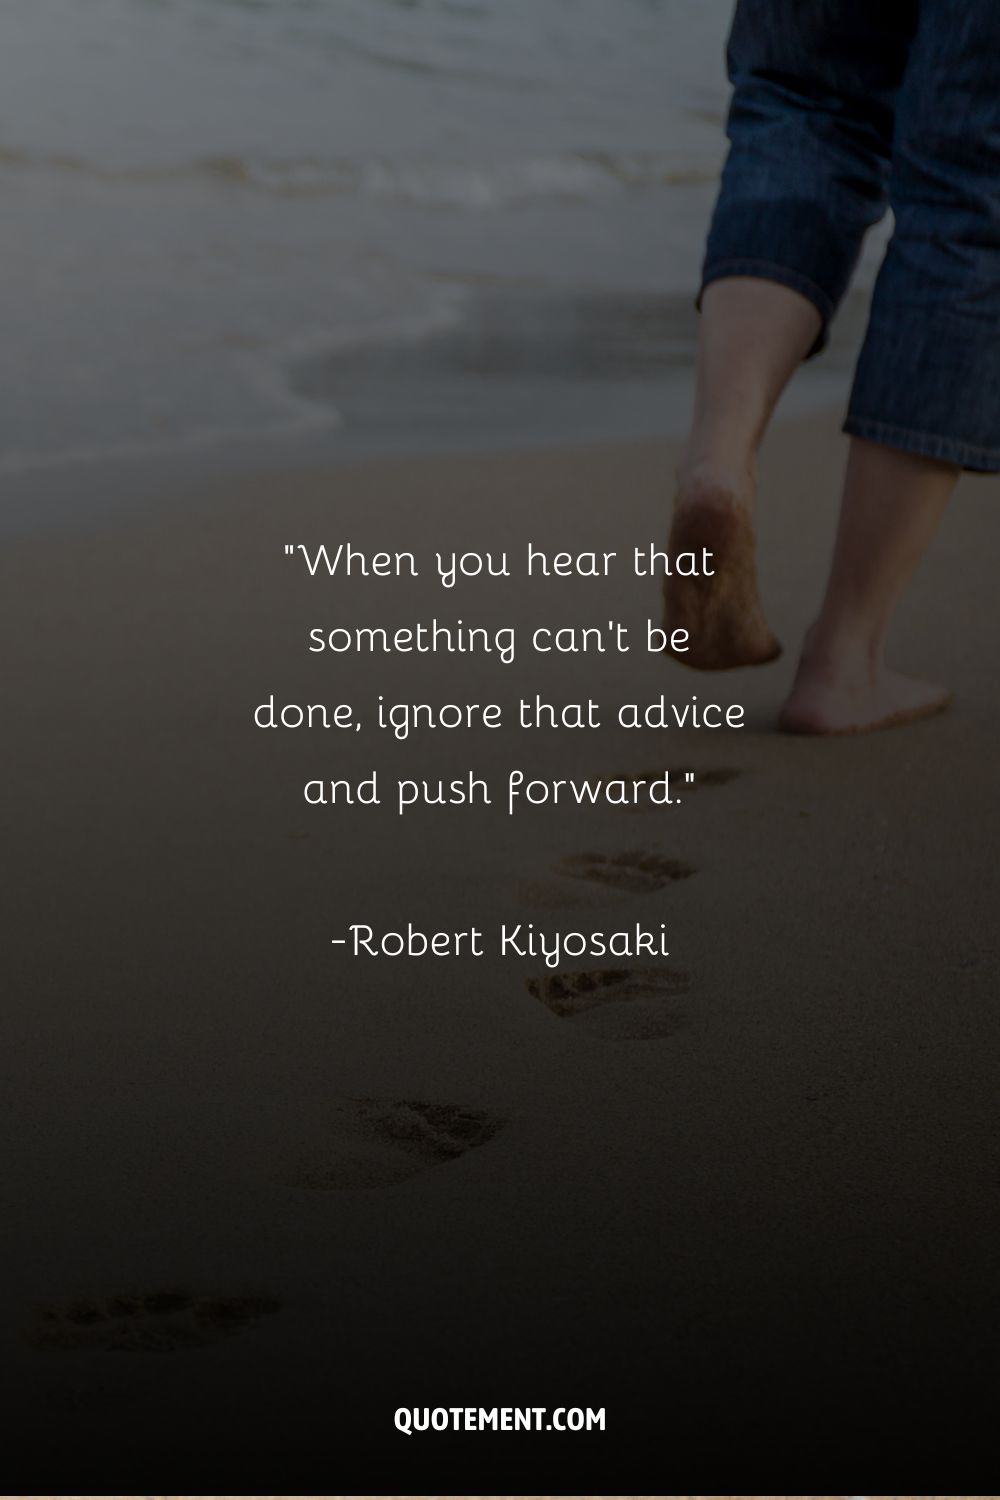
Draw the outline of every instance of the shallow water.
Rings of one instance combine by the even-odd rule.
[[[86,0],[7,0],[0,12],[0,170],[5,198],[6,260],[0,374],[4,389],[0,462],[8,471],[89,455],[178,448],[271,433],[353,447],[484,441],[651,429],[684,393],[676,372],[691,356],[690,300],[722,150],[726,90],[722,58],[729,0]]]

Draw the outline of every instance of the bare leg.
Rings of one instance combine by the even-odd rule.
[[[791,732],[821,734],[850,733],[889,727],[941,710],[951,700],[947,690],[888,670],[883,663],[884,644],[891,616],[941,518],[958,478],[958,467],[852,438],[838,533],[830,576],[819,617],[808,634],[793,689],[780,717],[781,728]]]
[[[718,280],[707,287],[703,297],[693,424],[678,467],[678,489],[669,547],[672,552],[711,550],[716,574],[712,579],[668,579],[665,590],[665,623],[667,630],[688,630],[692,648],[677,659],[706,671],[771,661],[781,650],[762,613],[757,588],[753,510],[755,500],[757,452],[774,409],[789,379],[815,343],[822,322],[810,300],[780,284],[756,278],[737,277]]]

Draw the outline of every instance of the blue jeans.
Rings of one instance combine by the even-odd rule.
[[[852,274],[865,233],[891,205],[896,226],[873,292],[868,329],[858,364],[845,429],[851,434],[981,471],[1000,471],[1000,0],[739,0],[729,42],[728,63],[734,90],[728,128],[731,147],[707,244],[702,286],[726,276],[756,276],[790,286],[814,302],[824,322],[817,350]]]

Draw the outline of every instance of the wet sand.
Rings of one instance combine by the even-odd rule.
[[[707,679],[658,658],[570,658],[509,668],[479,659],[331,663],[303,649],[309,627],[456,614],[478,622],[643,620],[656,601],[627,579],[520,590],[308,585],[283,555],[284,544],[348,537],[370,547],[626,547],[663,535],[671,455],[661,444],[373,463],[349,472],[264,474],[163,495],[154,474],[129,511],[26,529],[5,544],[7,735],[4,1072],[15,1137],[6,1190],[3,1395],[15,1446],[72,1488],[139,1473],[154,1443],[177,1476],[224,1472],[226,1452],[296,1490],[336,1452],[342,1475],[396,1473],[420,1490],[486,1470],[516,1492],[514,1450],[479,1434],[458,1441],[396,1438],[396,1405],[605,1405],[608,1434],[533,1448],[532,1471],[558,1490],[578,1452],[605,1489],[669,1456],[682,1474],[696,1461],[722,1485],[780,1442],[787,1474],[805,1477],[819,1452],[845,1484],[880,1454],[934,1481],[985,1433],[996,1382],[997,979],[994,748],[1000,728],[995,572],[1000,530],[995,481],[965,484],[899,624],[897,663],[956,686],[952,712],[906,731],[833,744],[776,737],[772,727],[826,563],[844,447],[832,419],[780,427],[763,466],[763,597],[788,654],[772,668]],[[408,739],[254,731],[250,713],[272,691],[292,701],[370,701],[373,690],[414,699],[698,695],[747,704],[743,732],[475,732]],[[306,808],[306,778],[363,775],[376,761],[388,778],[522,767],[542,776],[695,770],[695,789],[664,811],[537,809],[511,820],[487,811]],[[502,920],[561,927],[667,923],[672,953],[662,965],[582,964],[554,977],[539,961],[356,962],[329,941],[346,920],[454,926]]]

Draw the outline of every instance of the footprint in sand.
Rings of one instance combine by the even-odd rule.
[[[285,1185],[318,1190],[382,1187],[398,1183],[436,1166],[447,1164],[486,1144],[507,1124],[506,1118],[484,1111],[414,1100],[359,1099],[338,1109],[339,1139],[327,1159],[306,1165],[280,1177]]]
[[[683,1026],[686,1018],[664,1005],[665,1001],[688,992],[691,976],[684,970],[653,967],[636,969],[585,970],[548,974],[525,981],[529,992],[559,1018],[577,1022],[596,1034],[626,1040],[648,1040],[670,1036]]]
[[[606,885],[627,893],[638,894],[658,891],[674,881],[688,878],[696,873],[695,867],[686,862],[646,850],[638,849],[612,855],[587,852],[563,857],[554,868],[556,872],[574,879]]]
[[[277,1299],[264,1296],[221,1297],[194,1297],[183,1291],[166,1290],[152,1293],[115,1295],[104,1299],[84,1299],[38,1305],[33,1322],[25,1331],[25,1339],[39,1350],[64,1351],[164,1352],[204,1347],[250,1329],[264,1317],[278,1311],[281,1305]]]
[[[623,895],[650,893],[663,888],[674,881],[687,878],[696,873],[696,868],[684,861],[670,858],[652,851],[640,849],[613,855],[587,852],[564,857],[552,867],[553,873],[564,878],[560,880],[520,879],[514,885],[515,896],[519,904],[534,911],[584,908],[595,909],[607,906],[606,888],[611,887]]]

